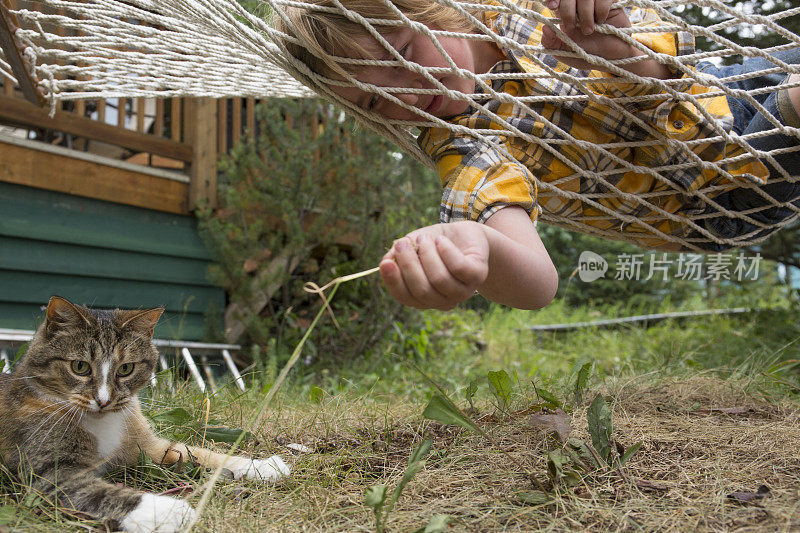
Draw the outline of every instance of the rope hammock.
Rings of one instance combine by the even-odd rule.
[[[0,74],[18,83],[27,97],[55,107],[60,100],[120,97],[323,97],[354,114],[365,125],[396,142],[404,150],[433,167],[433,162],[415,140],[422,128],[435,128],[466,136],[478,136],[513,163],[520,154],[508,148],[516,140],[566,169],[558,179],[536,178],[541,220],[564,228],[667,250],[709,251],[708,242],[727,248],[755,244],[768,236],[764,230],[789,225],[800,211],[795,205],[775,201],[760,189],[763,179],[744,172],[734,176],[730,169],[756,159],[776,168],[770,181],[796,181],[774,158],[798,147],[761,151],[747,142],[774,133],[800,138],[800,130],[783,124],[763,107],[763,94],[776,88],[747,91],[732,89],[694,66],[700,61],[722,62],[726,58],[763,57],[800,46],[800,38],[781,26],[783,19],[800,14],[800,7],[769,15],[737,12],[719,0],[624,0],[615,6],[656,11],[662,20],[657,32],[684,32],[713,43],[714,51],[677,55],[655,52],[636,38],[637,29],[598,25],[596,31],[617,35],[648,57],[670,67],[677,77],[667,80],[640,77],[621,68],[643,58],[611,61],[587,54],[577,47],[559,55],[585,59],[616,76],[601,79],[611,85],[632,82],[645,89],[632,96],[612,97],[589,89],[598,78],[587,78],[586,71],[554,67],[544,46],[524,44],[497,33],[485,21],[488,13],[519,17],[553,28],[567,45],[573,42],[558,29],[559,21],[535,3],[518,0],[431,0],[461,12],[477,29],[470,33],[435,30],[407,18],[387,0],[374,0],[394,8],[395,19],[366,19],[333,1],[333,9],[302,1],[264,0],[254,14],[234,0],[43,0],[3,9],[3,18],[14,39],[0,62]],[[287,51],[287,42],[301,45],[285,12],[292,8],[335,10],[365,28],[393,57],[383,61],[340,58],[342,63],[404,67],[425,77],[433,89],[381,87],[365,83],[346,73],[336,80],[314,72]],[[429,36],[493,41],[499,48],[531,62],[533,69],[512,76],[535,87],[562,82],[578,89],[566,96],[534,93],[516,97],[493,89],[503,73],[474,74],[460,69],[439,44],[448,68],[424,67],[404,60],[374,28],[403,25]],[[492,120],[491,129],[468,128],[426,113],[416,122],[384,120],[337,95],[332,86],[354,86],[413,111],[397,97],[397,93],[438,94],[466,102]],[[599,101],[647,134],[646,138],[603,140],[577,139],[536,111],[543,102],[582,104]],[[739,147],[734,155],[708,161],[698,155],[697,140],[682,141],[661,134],[630,109],[652,101],[680,101],[712,127],[702,143],[723,143]],[[747,102],[768,118],[774,129],[745,137],[732,132],[729,124],[710,115],[697,100],[729,94]],[[517,106],[544,123],[548,136],[526,132],[497,114],[487,103],[489,99]],[[717,202],[718,195],[734,186],[752,190],[755,195],[770,200],[762,207],[731,210]],[[728,38],[726,30],[747,27],[756,35],[778,35],[781,43],[766,49],[740,46]],[[656,166],[637,165],[636,158],[619,156],[665,144],[683,156]],[[702,219],[721,215],[750,225],[747,233],[727,238],[708,230]],[[688,24],[678,13],[689,4],[726,16],[709,28]],[[466,94],[448,89],[435,77],[443,72],[473,79],[481,94]],[[702,186],[682,188],[672,176],[681,171],[719,175]],[[771,66],[739,77],[745,78],[777,73],[800,73],[800,66],[773,59]],[[648,178],[653,185],[643,193],[620,186],[620,176],[632,172]],[[758,211],[772,207],[787,208],[791,214],[776,223],[759,221]],[[565,144],[592,155],[584,164],[565,154]],[[693,209],[670,209],[668,199],[677,196]],[[701,96],[681,89],[688,83],[709,88]],[[281,21],[284,34],[269,25],[270,16]],[[614,163],[601,169],[592,165],[597,159]],[[680,231],[664,230],[673,223]]]

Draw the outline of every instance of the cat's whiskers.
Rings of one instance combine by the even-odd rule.
[[[72,407],[69,403],[65,401],[66,405],[60,405],[41,422],[30,434],[29,438],[37,435],[37,434],[42,427],[55,416],[60,415],[65,409],[67,413]],[[39,447],[44,442],[44,438],[40,438],[39,441],[40,442]]]
[[[26,414],[26,417],[30,417],[44,410],[49,409],[53,407],[53,404],[48,404],[36,410]],[[60,400],[56,402],[53,403],[56,405],[62,404],[69,403],[68,400]]]

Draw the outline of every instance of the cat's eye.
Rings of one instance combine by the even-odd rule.
[[[86,361],[80,360],[75,360],[71,362],[71,369],[73,373],[83,376],[87,375],[91,373],[91,368],[90,364]]]
[[[124,363],[118,367],[117,372],[117,376],[124,377],[129,375],[133,372],[134,368],[134,363]]]

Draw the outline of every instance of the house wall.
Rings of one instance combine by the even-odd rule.
[[[224,292],[211,284],[207,277],[207,269],[211,260],[199,235],[194,218],[0,182],[0,328],[33,329],[40,323],[43,306],[54,293],[76,302],[100,308],[132,308],[165,307],[166,311],[156,330],[156,337],[189,340],[202,340],[206,329],[206,312],[210,307],[221,313],[225,305]]]

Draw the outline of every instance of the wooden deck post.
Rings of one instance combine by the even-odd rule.
[[[212,207],[216,207],[217,199],[217,160],[218,156],[217,139],[217,104],[215,100],[210,98],[185,98],[184,102],[185,106],[184,113],[185,119],[184,128],[185,142],[193,147],[193,156],[191,164],[191,180],[189,190],[189,201],[190,209],[194,209],[203,201]]]

